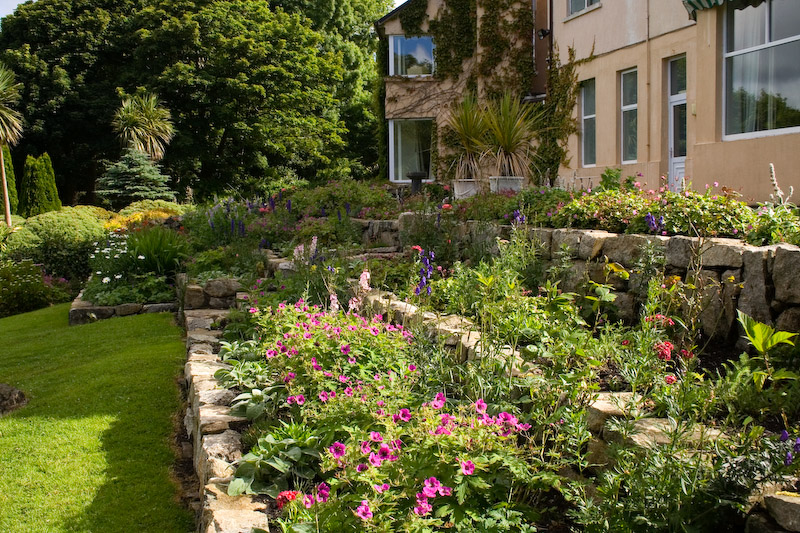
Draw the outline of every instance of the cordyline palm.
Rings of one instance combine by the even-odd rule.
[[[21,84],[16,83],[14,73],[4,65],[0,63],[0,174],[2,178],[2,190],[4,202],[5,223],[11,228],[11,209],[2,147],[6,145],[12,146],[18,142],[22,134],[22,117],[20,113],[9,106],[19,101]]]
[[[510,93],[506,93],[499,101],[493,102],[489,105],[486,112],[487,134],[482,157],[487,157],[494,162],[497,175],[502,176],[527,176],[530,171],[532,154],[535,141],[539,132],[537,127],[541,117],[539,113],[534,113],[531,107],[524,104],[517,98],[513,97]]]
[[[169,110],[163,107],[155,94],[147,93],[125,98],[116,113],[112,122],[113,127],[120,137],[123,146],[146,153],[153,161],[163,158],[166,146],[175,134]]]
[[[447,119],[447,124],[458,138],[458,154],[455,162],[457,179],[474,179],[480,174],[480,155],[483,150],[487,128],[484,112],[473,93],[469,91],[460,103],[453,107]]]

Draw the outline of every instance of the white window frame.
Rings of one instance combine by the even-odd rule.
[[[409,37],[405,35],[388,35],[389,43],[389,76],[401,76],[405,78],[421,78],[433,76],[436,70],[435,54],[434,55],[431,72],[430,74],[399,74],[395,73],[395,42],[397,38],[405,39]],[[413,38],[427,37],[431,39],[432,48],[436,48],[433,42],[433,37],[430,35],[420,35],[416,36],[413,36]]]
[[[765,0],[767,12],[765,19],[765,43],[731,52],[728,52],[728,30],[727,13],[728,5],[723,9],[722,64],[722,141],[731,141],[758,138],[796,133],[800,133],[800,126],[798,126],[732,134],[726,134],[727,128],[727,66],[729,58],[775,47],[800,40],[800,30],[797,35],[774,41],[770,40],[770,24],[772,13],[772,0]]]
[[[619,99],[620,107],[620,117],[619,122],[620,130],[619,134],[620,144],[620,156],[621,164],[632,164],[638,162],[638,133],[639,129],[638,112],[638,69],[636,67],[620,71],[619,77],[620,83]],[[637,125],[636,151],[637,155],[636,159],[630,160],[624,160],[624,153],[625,149],[624,140],[624,111],[636,111]],[[624,75],[632,72],[636,72],[637,95],[635,103],[626,105],[623,103],[624,95]]]
[[[396,167],[395,162],[395,122],[399,121],[403,122],[408,121],[429,121],[433,122],[434,118],[398,118],[398,119],[388,119],[389,141],[389,179],[391,183],[402,183],[406,184],[411,183],[411,180],[405,177],[399,178],[395,175],[395,171]],[[429,162],[429,178],[423,180],[423,183],[430,183],[436,180],[431,174],[432,168],[431,162]],[[433,148],[433,143],[437,140],[435,139],[436,131],[432,127],[431,136],[431,151]]]
[[[591,78],[581,82],[581,164],[583,168],[589,168],[596,167],[597,155],[597,125],[596,112],[597,108],[596,103],[597,102],[596,93],[597,89],[596,78]],[[586,164],[586,146],[585,142],[586,120],[588,119],[594,119],[595,143],[594,163]],[[594,101],[595,113],[590,115],[585,114],[585,103],[586,99],[585,92],[585,88],[584,84],[589,81],[593,81],[595,87]]]
[[[583,0],[583,7],[577,10],[573,11],[572,8],[572,0],[566,0],[567,6],[567,16],[570,17],[584,12],[591,7],[600,5],[600,0]]]

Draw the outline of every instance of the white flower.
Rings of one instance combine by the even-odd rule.
[[[103,274],[102,273],[101,271],[97,271],[96,274],[97,275]]]
[[[117,279],[117,280],[122,278],[122,274],[117,274],[113,277],[116,279]]]
[[[145,258],[145,256],[143,255],[139,255],[137,258],[137,259],[142,260],[146,259]]]
[[[102,279],[102,283],[107,284],[110,282],[110,277],[107,276]]]

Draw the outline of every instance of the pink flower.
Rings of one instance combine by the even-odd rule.
[[[340,375],[338,378],[338,380],[342,383],[346,383],[351,379],[344,375]]]
[[[323,391],[318,394],[319,399],[324,403],[328,401],[329,397],[327,392]]]
[[[378,453],[378,457],[382,460],[381,461],[389,460],[392,455],[390,448],[386,445],[384,444],[379,447]]]
[[[355,357],[349,357],[348,359],[348,363],[351,364],[355,364],[356,362],[356,361]]]
[[[294,379],[295,379],[296,375],[294,372],[288,372],[285,378],[284,377],[284,382],[288,382],[287,383]]]
[[[427,498],[431,498],[435,497],[438,493],[439,489],[442,485],[436,477],[430,477],[424,481],[423,493]]]
[[[379,494],[389,490],[390,487],[388,483],[383,483],[382,485],[378,484],[373,485],[373,487]]]
[[[403,408],[399,410],[398,416],[401,421],[407,422],[411,420],[411,414],[410,410],[406,408]]]
[[[305,507],[310,509],[314,504],[315,500],[313,496],[309,494],[308,494],[303,497],[303,502]]]
[[[330,453],[332,454],[334,458],[340,458],[344,455],[346,451],[346,447],[343,443],[336,441],[338,442],[333,443],[329,448]]]
[[[677,379],[674,375],[670,374],[669,374],[665,376],[665,382],[669,385],[676,383]]]
[[[461,461],[461,471],[463,475],[471,475],[473,474],[475,470],[475,466],[473,462],[469,460],[465,461]]]
[[[358,465],[357,464],[356,471],[360,473],[365,471],[368,470],[369,466],[366,464],[362,463]]]
[[[380,467],[383,461],[378,455],[373,452],[369,454],[369,463],[376,467]]]
[[[672,343],[668,341],[665,341],[657,343],[653,346],[654,351],[656,351],[658,358],[667,361],[671,360],[671,353],[674,347]]]
[[[367,500],[362,500],[361,505],[359,505],[355,512],[356,516],[357,516],[363,521],[367,521],[369,520],[374,516],[370,509],[369,504]]]
[[[258,309],[254,307],[252,307],[248,309],[251,314],[254,314],[258,312]]]
[[[361,446],[361,451],[363,454],[367,454],[371,452],[371,445],[369,441],[362,441]]]
[[[348,387],[344,389],[344,392],[346,396],[352,397],[354,394],[353,388],[348,386]]]
[[[371,441],[376,442],[382,442],[383,440],[381,433],[373,431],[372,433],[371,431],[369,437]]]
[[[295,401],[297,404],[298,405],[302,405],[305,403],[305,399],[304,395],[300,394],[300,395],[295,396]]]
[[[487,404],[485,402],[482,398],[480,398],[475,402],[474,406],[477,413],[482,414],[486,413],[487,408]]]
[[[408,370],[411,372],[412,372],[416,371],[417,367],[417,366],[413,364],[409,364],[408,366]]]
[[[340,349],[341,353],[345,355],[349,354],[351,349],[349,344],[347,344],[340,347]]]
[[[431,402],[431,406],[435,409],[441,409],[445,404],[446,400],[446,396],[442,393],[437,393],[433,402]]]

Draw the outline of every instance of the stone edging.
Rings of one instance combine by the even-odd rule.
[[[147,313],[172,312],[177,311],[178,307],[176,302],[143,304],[135,303],[127,303],[114,306],[98,306],[82,299],[82,291],[72,303],[69,312],[69,325],[78,325],[96,321],[97,320]]]

